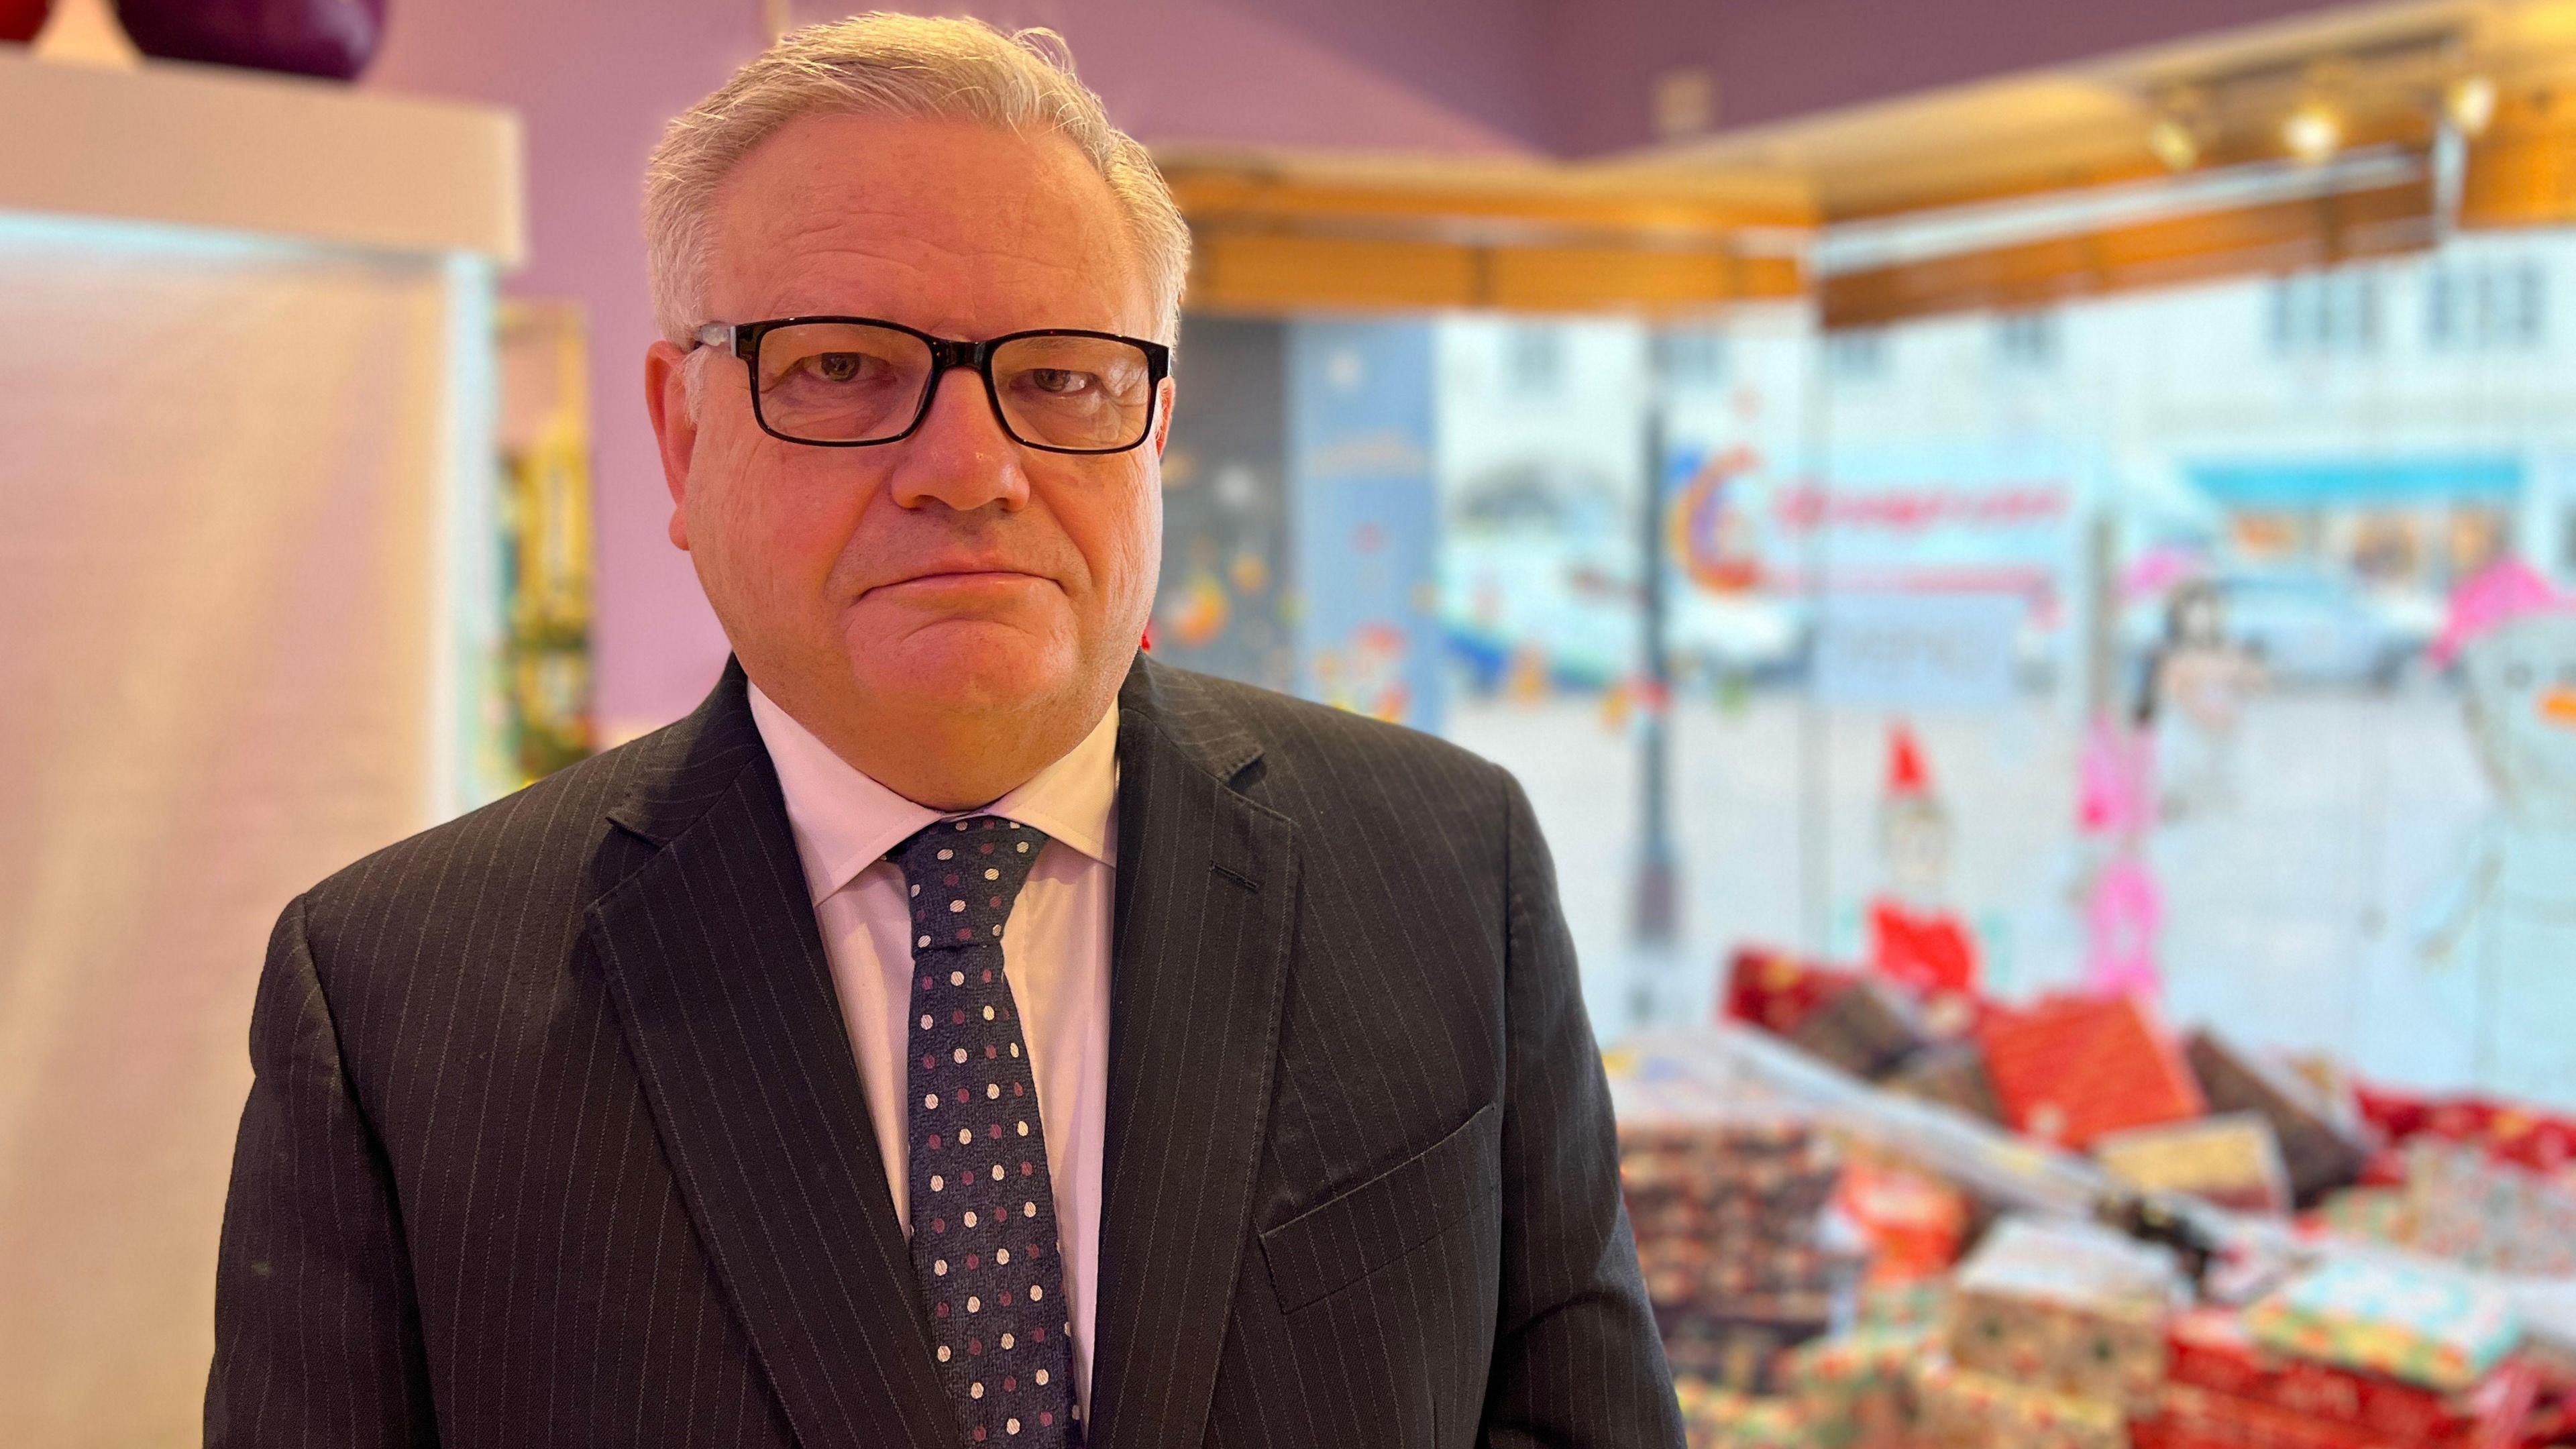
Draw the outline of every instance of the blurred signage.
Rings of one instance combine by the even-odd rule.
[[[2023,599],[2007,594],[1937,594],[1832,593],[1823,598],[1817,615],[1813,681],[1816,697],[1830,704],[1904,709],[1985,707],[2007,702],[2014,690],[2016,642],[2027,610]]]

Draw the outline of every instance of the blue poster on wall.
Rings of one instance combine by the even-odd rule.
[[[1313,320],[1292,324],[1289,351],[1290,558],[1299,602],[1296,636],[1300,688],[1307,696],[1353,711],[1434,731],[1441,720],[1440,636],[1437,615],[1437,507],[1434,480],[1434,362],[1431,326],[1423,320]]]

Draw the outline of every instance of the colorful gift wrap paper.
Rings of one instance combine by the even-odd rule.
[[[1808,1014],[1859,979],[1858,972],[1822,967],[1783,953],[1748,947],[1737,952],[1731,960],[1724,1009],[1727,1016],[1782,1035],[1795,1029]]]
[[[1962,1368],[2033,1388],[2111,1402],[2130,1412],[2150,1412],[2165,1374],[2166,1322],[2177,1281],[2172,1255],[2088,1223],[2009,1218],[1998,1226],[1957,1274],[1948,1343],[1951,1358]]]
[[[2421,1139],[2405,1148],[2406,1184],[2411,1247],[2429,1255],[2500,1273],[2550,1277],[2576,1276],[2576,1191],[2526,1168],[2494,1159],[2478,1147]]]
[[[2238,1314],[2221,1309],[2196,1309],[2175,1316],[2169,1331],[2170,1363],[2165,1402],[2216,1413],[2244,1403],[2317,1424],[2345,1427],[2361,1442],[2399,1444],[2424,1449],[2502,1449],[2529,1404],[2535,1379],[2526,1365],[2509,1362],[2466,1392],[2450,1393],[2284,1353],[2258,1342]],[[2260,1421],[2266,1416],[2248,1411],[2237,1417]]]
[[[2245,1326],[2255,1342],[2298,1356],[2450,1392],[2472,1389],[2520,1342],[2523,1326],[2510,1298],[2501,1291],[2457,1275],[2412,1266],[2347,1258],[2331,1260],[2246,1309]]]
[[[2111,1176],[2140,1189],[2190,1195],[2240,1212],[2284,1213],[2292,1202],[2289,1181],[2270,1122],[2259,1114],[2240,1113],[2120,1131],[2096,1137],[2089,1150]]]
[[[2022,1012],[1989,1020],[1979,1031],[1987,1072],[2012,1127],[2028,1136],[2080,1149],[2110,1131],[2199,1117],[2205,1105],[2178,1051],[2143,1005],[2130,997],[2048,999]]]
[[[1879,981],[1863,980],[1844,987],[1810,1011],[1783,1035],[1804,1050],[1856,1076],[1874,1079],[1886,1074],[1927,1045],[1930,1037],[1920,1023],[1914,1003],[1895,987]]]
[[[2194,1032],[2185,1045],[2186,1060],[2213,1113],[2256,1112],[2271,1125],[2296,1201],[2307,1204],[2358,1179],[2370,1150],[2369,1135],[2355,1112],[2339,1109],[2311,1080],[2290,1069],[2243,1050],[2208,1031]]]
[[[1801,1404],[1812,1442],[1821,1449],[1908,1449],[1916,1420],[1910,1375],[1913,1364],[1933,1351],[1939,1335],[1929,1327],[1908,1330],[1864,1329],[1817,1340],[1789,1354],[1780,1373],[1787,1389]]]
[[[1675,1387],[1689,1449],[1801,1449],[1812,1442],[1799,1404],[1787,1399],[1752,1395],[1730,1390],[1696,1377],[1676,1374]]]
[[[2128,1422],[2120,1407],[2105,1401],[2044,1391],[1959,1367],[1936,1356],[1916,1362],[1911,1378],[1917,1414],[1917,1443],[1929,1449],[2130,1449]]]

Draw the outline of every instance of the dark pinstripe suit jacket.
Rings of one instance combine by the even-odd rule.
[[[957,1441],[778,787],[734,668],[691,718],[358,863],[291,904],[276,929],[250,1033],[255,1068],[223,1231],[207,1436],[216,1445],[941,1445]],[[1679,1425],[1617,1188],[1612,1124],[1544,845],[1509,775],[1440,741],[1140,659],[1123,687],[1109,1092],[1091,1441],[1107,1445],[1678,1445]]]

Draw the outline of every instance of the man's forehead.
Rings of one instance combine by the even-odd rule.
[[[1062,138],[1014,134],[975,123],[829,114],[793,122],[743,160],[720,194],[710,301],[771,314],[848,311],[884,315],[935,331],[971,324],[1143,327],[1134,248],[1108,184]],[[1050,313],[1043,321],[1011,320],[1033,309]]]

